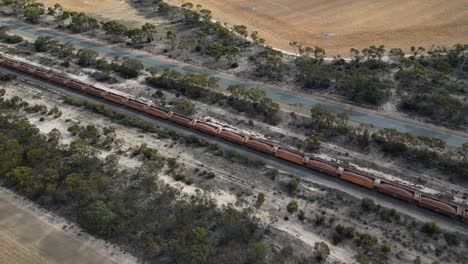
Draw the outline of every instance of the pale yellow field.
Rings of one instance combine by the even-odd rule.
[[[0,264],[50,264],[55,263],[47,259],[34,249],[28,249],[24,247],[12,239],[5,235],[0,232]]]
[[[363,48],[373,44],[383,44],[388,47],[410,48],[411,45],[429,47],[433,44],[444,45],[452,45],[458,43],[468,43],[468,0],[462,0],[378,0],[237,0],[226,1],[221,0],[189,0],[195,4],[199,4],[213,11],[215,19],[230,24],[244,24],[251,30],[258,30],[271,46],[291,51],[288,43],[295,41],[302,43],[306,46],[321,46],[327,50],[328,55],[348,55],[350,47]],[[168,0],[174,4],[180,5],[183,0]]]

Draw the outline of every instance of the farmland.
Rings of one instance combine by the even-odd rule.
[[[433,44],[438,45],[451,45],[468,41],[468,18],[466,1],[416,0],[417,1],[387,0],[382,1],[362,0],[357,1],[341,0],[326,1],[322,0],[265,0],[249,1],[241,0],[231,1],[227,6],[225,1],[213,0],[195,0],[191,3],[202,5],[205,8],[212,10],[214,19],[231,24],[245,24],[251,31],[256,30],[271,46],[285,50],[292,51],[289,43],[294,40],[307,46],[319,46],[325,49],[328,55],[348,55],[349,49],[353,47],[360,49],[376,44],[383,44],[388,47],[399,47],[407,49],[411,46],[422,46],[428,48]],[[169,0],[171,4],[180,5],[181,0]]]

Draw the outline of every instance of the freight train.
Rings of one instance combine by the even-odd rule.
[[[63,76],[55,72],[49,71],[27,64],[4,57],[0,55],[0,64],[14,70],[32,75],[41,79],[73,89],[138,111],[146,113],[157,118],[167,120],[186,127],[200,131],[249,148],[311,169],[333,177],[338,177],[343,180],[361,186],[410,203],[414,203],[422,207],[468,223],[468,209],[427,195],[374,176],[366,175],[337,165],[313,158],[301,153],[279,146],[269,142],[260,140],[210,124],[132,99]]]

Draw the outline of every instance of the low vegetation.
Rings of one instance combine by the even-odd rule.
[[[63,29],[74,33],[101,32],[112,42],[124,42],[136,48],[145,48],[155,41],[155,35],[162,36],[169,41],[171,50],[175,51],[170,56],[179,54],[185,60],[197,55],[204,55],[213,59],[213,64],[220,65],[218,61],[222,60],[231,68],[239,67],[238,58],[249,56],[249,60],[244,60],[243,75],[269,81],[292,82],[306,90],[332,93],[359,104],[371,107],[378,107],[390,101],[403,111],[417,115],[436,123],[461,128],[467,125],[468,107],[466,103],[466,89],[464,84],[468,76],[468,67],[464,60],[468,45],[462,44],[449,48],[435,46],[428,50],[421,47],[411,47],[411,54],[406,54],[399,48],[388,49],[383,46],[371,46],[362,50],[350,49],[351,61],[346,61],[338,56],[330,63],[323,61],[327,51],[319,47],[306,47],[296,42],[290,43],[297,56],[292,58],[264,44],[264,40],[258,36],[258,32],[249,32],[244,25],[234,25],[230,28],[212,20],[211,11],[187,2],[180,7],[171,6],[161,1],[153,2],[158,14],[171,21],[183,23],[183,29],[164,29],[148,23],[138,28],[130,28],[116,21],[102,21],[84,14],[65,10],[59,5],[45,9],[44,5],[28,1],[3,1],[3,5],[12,6],[16,16],[23,17],[32,23],[40,23],[44,16],[51,16]],[[135,64],[128,68],[123,64],[113,69],[121,69],[121,75],[131,79],[141,67]],[[191,39],[185,39],[179,35],[178,30],[192,31]],[[3,36],[3,40],[9,42],[23,41],[15,36]],[[97,74],[99,80],[108,81],[107,74]],[[162,52],[169,52],[166,48]],[[88,64],[82,60],[84,66]],[[131,69],[130,73],[124,69]]]
[[[305,132],[313,137],[319,137],[330,140],[339,140],[363,150],[377,149],[384,154],[396,158],[404,159],[407,162],[415,163],[429,168],[435,168],[448,173],[458,180],[464,180],[468,179],[468,163],[466,157],[468,146],[468,142],[458,148],[458,151],[451,151],[443,140],[421,136],[418,137],[407,133],[400,132],[395,129],[378,129],[374,128],[370,125],[362,125],[355,127],[350,125],[347,115],[342,113],[338,114],[331,113],[322,105],[318,104],[311,109],[311,119],[297,119],[292,121],[289,125],[299,128],[304,129]],[[306,142],[301,147],[307,148],[310,144]]]
[[[30,105],[16,96],[10,99],[0,99],[0,149],[0,183],[4,186],[8,187],[49,209],[77,223],[91,234],[105,239],[119,245],[149,263],[215,263],[235,261],[237,263],[270,263],[280,261],[291,261],[304,264],[307,258],[293,254],[292,247],[289,255],[272,254],[270,250],[271,246],[265,238],[265,231],[254,214],[256,210],[249,208],[241,210],[230,205],[219,208],[214,200],[205,193],[197,192],[192,195],[188,195],[161,183],[157,180],[162,170],[176,171],[179,166],[175,159],[167,159],[159,156],[157,150],[143,145],[131,152],[133,156],[141,156],[142,166],[133,172],[118,170],[118,156],[111,155],[104,159],[99,158],[97,148],[106,139],[102,136],[112,136],[115,130],[111,127],[104,127],[101,131],[92,125],[81,126],[73,125],[68,129],[78,137],[68,145],[62,145],[60,141],[60,132],[55,129],[46,135],[40,133],[38,129],[19,114]],[[316,248],[316,258],[325,258],[329,253],[325,243]],[[260,194],[255,208],[261,207],[265,198]],[[100,111],[107,111],[97,106]]]

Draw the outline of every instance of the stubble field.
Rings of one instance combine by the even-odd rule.
[[[445,1],[441,0],[415,0],[411,1],[401,0],[272,0],[233,0],[228,2],[219,0],[190,0],[194,3],[214,11],[214,19],[231,24],[244,24],[251,30],[258,30],[260,35],[267,40],[268,44],[281,49],[291,51],[290,42],[294,40],[307,46],[319,46],[325,48],[328,55],[348,55],[349,49],[353,47],[361,49],[376,44],[383,44],[387,47],[400,47],[408,50],[410,46],[421,46],[429,48],[434,44],[450,46],[457,43],[468,43],[468,1],[464,0]],[[168,0],[171,4],[181,5],[182,0]]]

